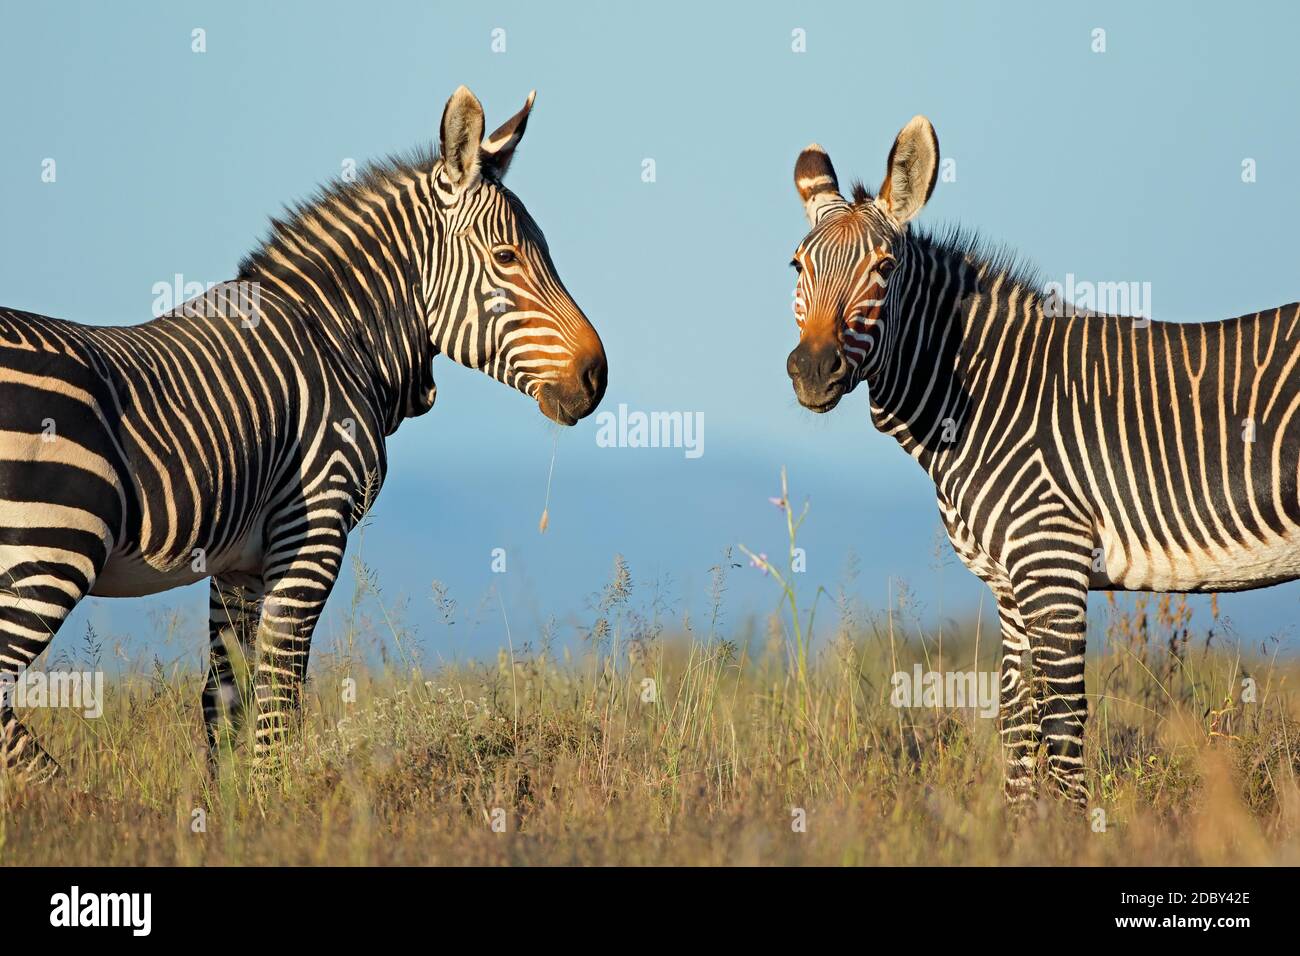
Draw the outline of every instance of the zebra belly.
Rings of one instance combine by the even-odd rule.
[[[1276,535],[1263,542],[1255,541],[1245,544],[1234,541],[1202,551],[1181,550],[1170,552],[1125,547],[1123,539],[1112,530],[1101,527],[1098,538],[1102,553],[1094,563],[1090,577],[1090,588],[1101,590],[1126,590],[1192,592],[1236,591],[1263,587],[1300,578],[1300,542]]]
[[[208,576],[209,572],[200,573],[193,571],[189,563],[176,568],[161,568],[151,565],[140,555],[119,555],[111,555],[90,591],[92,595],[110,597],[135,597],[153,594],[193,583]]]
[[[190,584],[216,574],[227,575],[245,573],[260,576],[263,547],[263,523],[260,519],[254,526],[235,546],[213,555],[204,554],[200,563],[192,553],[189,559],[179,563],[151,560],[137,553],[111,555],[91,590],[91,595],[111,597],[135,597],[153,594]]]

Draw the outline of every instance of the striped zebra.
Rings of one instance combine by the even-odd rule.
[[[799,154],[793,177],[811,227],[793,256],[798,341],[786,365],[800,404],[826,413],[859,384],[866,381],[874,426],[897,440],[933,480],[943,523],[956,553],[996,596],[1001,634],[1000,726],[1007,798],[1016,803],[1035,796],[1039,749],[1045,749],[1049,789],[1075,804],[1086,805],[1082,736],[1088,711],[1083,678],[1088,590],[1230,591],[1264,586],[1300,577],[1300,303],[1213,323],[1172,323],[1097,314],[1062,306],[1006,255],[990,255],[961,230],[935,234],[907,227],[933,192],[939,160],[938,140],[929,121],[918,115],[901,131],[890,152],[885,180],[874,198],[859,184],[844,198],[827,152],[814,144]]]
[[[240,264],[239,276],[151,322],[126,328],[96,327],[0,308],[0,675],[11,683],[45,648],[68,614],[85,595],[143,596],[210,577],[210,655],[202,706],[212,753],[238,725],[247,700],[255,709],[254,763],[273,764],[298,708],[314,627],[340,571],[347,535],[370,505],[387,472],[385,441],[405,419],[429,412],[437,395],[430,363],[440,353],[529,395],[552,421],[570,426],[597,407],[606,386],[606,359],[600,338],[559,280],[541,229],[502,182],[535,100],[485,139],[483,110],[471,91],[461,86],[445,105],[439,152],[377,164],[275,220],[269,238]],[[29,778],[47,778],[59,769],[4,699],[1,767]]]

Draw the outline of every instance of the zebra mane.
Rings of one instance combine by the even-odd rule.
[[[431,146],[422,146],[403,154],[394,154],[379,160],[366,163],[356,174],[352,181],[337,179],[319,186],[308,199],[287,204],[280,215],[271,217],[269,231],[263,240],[239,262],[237,279],[247,279],[258,273],[276,275],[283,267],[273,259],[272,252],[280,239],[302,235],[302,222],[324,208],[334,205],[359,205],[363,195],[395,181],[405,181],[428,174],[440,158],[437,149]]]
[[[976,230],[957,224],[949,224],[936,229],[915,225],[909,229],[909,237],[923,249],[941,257],[952,257],[967,260],[984,276],[993,277],[1001,275],[1007,283],[1038,298],[1042,296],[1043,284],[1041,272],[1037,266],[1007,244],[995,244],[982,237]],[[852,204],[858,206],[873,202],[874,196],[861,180],[854,180],[851,185]]]
[[[1044,287],[1040,269],[1025,257],[1004,243],[992,243],[971,228],[953,224],[933,229],[912,227],[911,238],[922,248],[940,256],[950,256],[970,261],[985,277],[1003,276],[1004,282],[1036,297],[1042,297]]]

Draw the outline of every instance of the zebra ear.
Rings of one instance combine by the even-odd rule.
[[[794,172],[794,181],[810,224],[815,226],[825,211],[834,206],[845,202],[839,191],[838,180],[828,155],[820,145],[814,143],[803,150],[797,160]]]
[[[939,159],[939,146],[933,126],[925,116],[917,115],[912,118],[899,134],[890,152],[886,176],[875,203],[901,225],[905,224],[917,215],[928,200],[936,183]]]
[[[484,168],[490,170],[497,179],[503,178],[511,161],[516,147],[522,138],[536,95],[535,89],[529,95],[523,108],[488,137],[483,143],[481,151],[481,163]]]
[[[445,174],[455,188],[460,189],[470,185],[479,175],[480,150],[484,129],[484,117],[482,107],[478,100],[468,88],[462,85],[452,95],[445,107],[441,123],[441,136],[440,145]]]

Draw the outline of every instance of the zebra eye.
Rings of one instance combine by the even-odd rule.
[[[791,267],[793,267],[797,274],[802,272],[802,267],[797,259],[792,259],[790,263]]]
[[[493,255],[496,261],[502,265],[508,265],[517,262],[517,257],[514,251],[507,249],[497,250]]]
[[[877,263],[876,268],[879,275],[883,278],[888,277],[894,269],[896,264],[895,260],[886,258]]]

